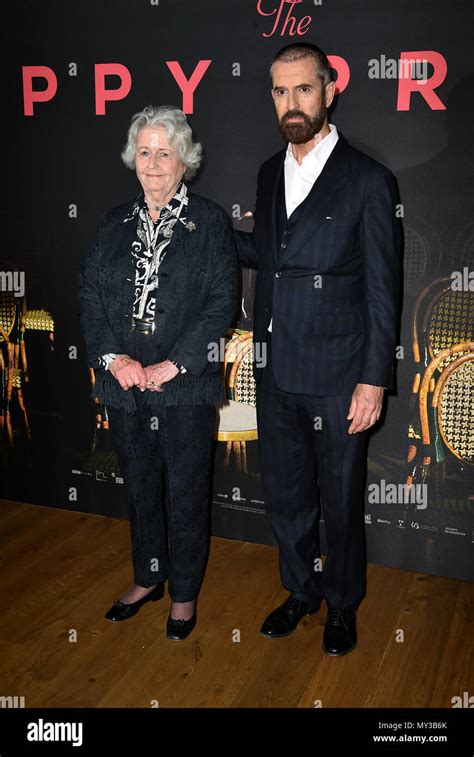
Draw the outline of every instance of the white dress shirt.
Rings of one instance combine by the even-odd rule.
[[[303,158],[301,164],[298,163],[293,154],[291,142],[288,145],[284,165],[285,197],[288,219],[294,210],[305,200],[322,171],[338,140],[339,136],[335,125],[329,124],[330,132],[311,149]],[[272,320],[267,330],[272,331]]]

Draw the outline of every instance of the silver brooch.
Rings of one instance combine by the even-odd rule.
[[[193,221],[189,221],[185,224],[185,228],[189,231],[191,232],[196,230],[196,226]]]

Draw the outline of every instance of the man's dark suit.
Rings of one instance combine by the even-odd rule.
[[[395,178],[387,168],[355,149],[339,133],[339,139],[308,196],[287,219],[284,186],[284,149],[265,162],[258,173],[254,234],[235,232],[241,264],[258,269],[254,307],[254,342],[269,345],[267,367],[255,367],[262,476],[268,516],[280,547],[280,570],[283,585],[301,599],[315,600],[323,596],[334,606],[356,608],[365,594],[365,540],[363,512],[363,493],[367,433],[348,434],[348,414],[352,393],[359,382],[393,389],[393,368],[397,331],[401,251],[401,225],[396,214],[398,195]],[[319,557],[318,523],[321,500],[323,505],[329,554],[322,575],[313,562]],[[272,318],[272,334],[267,330]]]

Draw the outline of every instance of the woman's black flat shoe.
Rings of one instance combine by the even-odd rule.
[[[177,619],[172,619],[170,615],[168,616],[167,625],[167,638],[173,640],[183,640],[187,638],[195,626],[197,617],[196,608],[195,608],[193,616],[188,620]]]
[[[115,601],[113,605],[105,615],[105,618],[111,621],[121,621],[126,620],[136,615],[142,606],[149,601],[156,601],[164,597],[164,582],[160,582],[146,595],[141,599],[129,604],[124,603],[119,600]]]

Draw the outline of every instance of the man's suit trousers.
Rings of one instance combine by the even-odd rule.
[[[367,439],[367,432],[348,434],[350,423],[347,417],[352,396],[313,396],[293,394],[280,390],[275,383],[272,370],[271,339],[270,333],[267,345],[267,364],[257,388],[257,409],[262,480],[267,515],[279,547],[280,576],[283,586],[299,598],[313,603],[324,597],[332,605],[356,609],[366,593],[366,570],[364,504]],[[322,505],[327,541],[327,557],[322,571],[320,563],[319,523]]]

